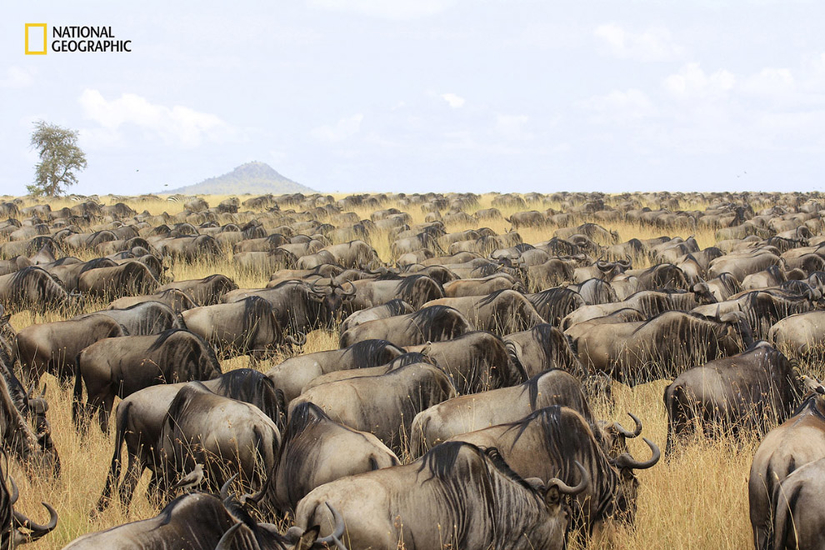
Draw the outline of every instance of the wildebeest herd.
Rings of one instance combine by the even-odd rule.
[[[755,548],[822,548],[825,543],[825,390],[808,367],[825,351],[825,225],[820,214],[825,198],[800,194],[555,194],[483,196],[467,194],[261,196],[242,201],[231,197],[212,208],[204,198],[169,197],[174,215],[139,213],[120,200],[77,197],[65,208],[16,199],[0,203],[0,388],[2,449],[28,477],[60,477],[62,467],[41,382],[49,374],[70,395],[75,444],[113,425],[114,446],[99,498],[86,512],[96,517],[114,504],[128,509],[142,475],[149,470],[148,498],[162,509],[158,516],[79,536],[67,548],[307,549],[312,548],[520,549],[612,544],[616,530],[634,527],[642,484],[639,473],[670,459],[698,431],[708,438],[761,439],[749,473],[748,496]],[[639,411],[630,411],[625,425],[598,417],[594,403],[609,404],[616,385],[634,386],[669,380],[662,397],[667,421],[666,442],[644,437]],[[49,520],[42,526],[13,508],[20,495],[6,461],[0,481],[0,548],[43,538],[59,524],[58,512],[48,504]],[[314,332],[337,339],[338,349],[303,350]],[[613,229],[618,224],[645,234],[680,234],[686,237],[629,238]],[[15,331],[9,316],[28,311],[36,321]],[[248,368],[224,368],[237,357],[246,357]],[[182,278],[195,266],[206,276]]]

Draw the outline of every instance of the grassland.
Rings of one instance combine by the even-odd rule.
[[[747,500],[747,480],[750,463],[759,439],[709,441],[699,436],[687,441],[671,456],[649,470],[638,472],[641,485],[635,526],[619,532],[614,539],[615,548],[646,550],[654,548],[739,549],[751,547],[751,538]],[[46,375],[50,405],[49,417],[62,464],[60,479],[27,479],[19,466],[12,464],[11,471],[20,488],[19,510],[33,518],[43,520],[47,515],[39,502],[44,501],[54,506],[60,515],[58,529],[32,547],[41,549],[61,548],[78,535],[153,516],[158,512],[144,496],[148,475],[143,477],[129,512],[116,505],[94,519],[89,514],[100,494],[112,456],[113,438],[94,429],[81,441],[71,423],[71,388],[60,388],[55,379]],[[631,387],[613,384],[614,403],[595,403],[594,407],[599,417],[627,422],[626,411],[635,412],[644,422],[644,435],[664,448],[666,436],[666,418],[662,397],[667,380]],[[238,276],[229,251],[225,260],[216,264],[173,264],[171,268],[177,280],[196,278],[219,272],[234,278],[241,287],[262,287],[268,279],[268,273]],[[620,239],[660,237],[660,230],[622,222],[601,224],[619,232]],[[310,334],[303,353],[337,348],[337,334],[317,331]],[[183,205],[162,201],[128,203],[138,211],[178,213]],[[11,323],[17,331],[33,323],[58,320],[57,314],[36,315],[25,312],[13,316]],[[555,228],[519,230],[525,242],[539,242],[551,238]],[[387,235],[372,236],[372,243],[384,261],[391,260]],[[701,230],[694,235],[702,248],[715,244],[713,230]],[[223,362],[224,371],[248,366],[247,358],[242,357]],[[631,441],[631,451],[643,459],[650,453],[641,441]],[[511,226],[503,219],[484,224],[500,233]],[[415,222],[423,221],[424,213],[416,206],[399,209],[409,211]],[[473,210],[490,207],[491,196],[484,196]],[[101,303],[89,303],[83,310],[90,311],[106,307]],[[560,208],[559,204],[540,205],[532,204],[527,208]],[[360,218],[367,218],[372,210],[354,209]],[[213,205],[227,197],[213,196],[206,199]],[[53,207],[72,206],[69,201],[54,201]],[[257,367],[265,372],[272,362],[263,362]],[[470,228],[453,224],[448,232]],[[706,205],[692,204],[681,207],[703,209]],[[689,234],[686,228],[679,236],[687,238]],[[502,209],[506,217],[512,212]]]

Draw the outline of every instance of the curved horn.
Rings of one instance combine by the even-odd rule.
[[[316,280],[313,280],[310,286],[310,291],[314,294],[321,295],[325,294],[323,290],[317,288],[317,283],[318,279],[314,279]],[[331,284],[332,286],[332,281]]]
[[[299,338],[297,339],[290,335],[286,335],[285,339],[294,345],[298,346],[302,346],[306,344],[307,340],[306,334],[302,332],[298,332]]]
[[[229,488],[231,484],[238,476],[237,472],[231,476],[222,486],[220,490],[220,497],[222,501],[229,498]]]
[[[46,507],[49,512],[50,516],[49,522],[45,525],[41,525],[34,522],[19,512],[13,511],[15,522],[21,526],[33,532],[25,537],[30,541],[34,541],[49,533],[51,531],[56,527],[58,519],[58,513],[48,504],[44,502],[42,504]]]
[[[627,414],[634,420],[636,426],[634,431],[632,432],[623,427],[619,422],[614,422],[613,425],[614,429],[620,434],[627,438],[634,438],[639,436],[643,428],[642,423],[639,418],[632,413],[628,412]]]
[[[10,505],[14,505],[17,501],[19,497],[19,490],[16,484],[11,476],[9,476],[9,482],[11,486]]]
[[[326,537],[320,538],[316,540],[314,545],[319,546],[334,544],[340,548],[344,547],[339,540],[344,534],[345,526],[343,518],[339,512],[327,501],[324,502],[332,514],[335,526],[332,534]]]
[[[635,459],[628,453],[624,453],[615,459],[615,464],[618,468],[635,469],[646,469],[650,468],[656,464],[660,458],[661,452],[657,445],[656,445],[647,438],[643,438],[643,441],[648,445],[652,452],[652,457],[647,461],[640,462]]]
[[[580,462],[574,460],[574,463],[579,470],[581,479],[578,485],[571,487],[561,480],[557,478],[553,478],[549,480],[547,486],[555,485],[561,494],[575,495],[580,493],[586,489],[589,484],[590,480],[588,473]]]
[[[347,279],[344,283],[344,284],[349,283],[351,290],[349,291],[343,290],[343,284],[341,285],[342,291],[342,295],[345,296],[353,296],[355,295],[357,290],[355,285],[354,284],[351,280]]]

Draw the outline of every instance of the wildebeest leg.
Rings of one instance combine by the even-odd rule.
[[[118,491],[120,501],[123,507],[128,510],[136,486],[145,468],[139,456],[129,452],[128,457],[129,462],[127,468],[123,481]],[[112,481],[116,483],[117,479]]]
[[[99,422],[101,430],[104,434],[108,434],[109,428],[109,419],[113,407],[114,395],[113,393],[106,394],[98,408]]]

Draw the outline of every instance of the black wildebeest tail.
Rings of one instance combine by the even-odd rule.
[[[75,383],[73,392],[72,409],[72,422],[79,431],[84,420],[82,397],[83,391],[83,381],[80,369],[80,357],[82,351],[75,357]]]
[[[121,450],[125,439],[126,431],[125,420],[128,416],[133,403],[127,402],[125,407],[120,405],[117,410],[116,432],[114,450],[110,466],[110,470],[107,476],[105,485],[96,507],[96,512],[102,512],[110,504],[114,488],[120,480],[121,462]]]

